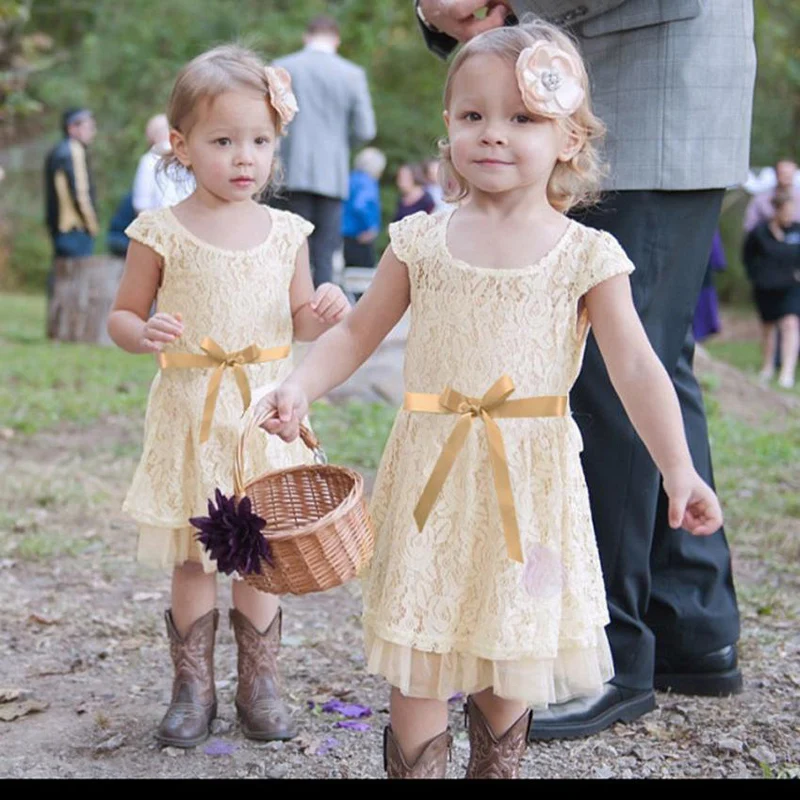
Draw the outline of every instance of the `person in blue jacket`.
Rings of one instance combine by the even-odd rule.
[[[374,268],[376,261],[374,244],[381,228],[381,205],[379,187],[379,180],[386,166],[386,157],[381,151],[373,147],[368,147],[359,152],[355,159],[349,182],[349,194],[344,206],[342,220],[342,234],[344,241],[344,252],[345,266]]]

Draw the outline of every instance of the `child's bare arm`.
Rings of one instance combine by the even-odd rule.
[[[403,316],[410,302],[410,290],[407,267],[396,257],[390,246],[384,253],[370,287],[353,310],[341,322],[321,336],[304,360],[281,387],[262,400],[262,408],[278,408],[280,417],[267,423],[267,430],[289,440],[296,437],[298,424],[307,412],[309,404],[346,380],[369,356]]]
[[[349,310],[350,306],[346,297],[340,288],[333,284],[323,284],[314,291],[309,262],[308,243],[304,241],[298,252],[294,274],[290,287],[290,299],[294,332],[294,338],[300,341],[313,341],[332,326],[341,320]]]
[[[651,346],[633,304],[628,276],[620,275],[602,282],[586,293],[585,300],[594,334],[608,370],[613,385],[628,415],[662,474],[665,490],[670,499],[669,521],[673,528],[682,526],[697,534],[714,533],[722,525],[722,516],[716,496],[695,471],[687,443],[679,403],[670,378]]]
[[[180,314],[174,315],[159,313],[147,319],[159,285],[162,265],[160,256],[150,248],[132,239],[129,246],[123,275],[107,325],[109,334],[114,342],[126,351],[139,354],[159,352],[165,343],[172,341],[183,333]]]

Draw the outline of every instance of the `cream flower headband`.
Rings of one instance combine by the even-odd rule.
[[[524,104],[530,111],[544,117],[553,118],[568,117],[577,110],[584,98],[584,90],[581,84],[581,65],[577,59],[551,42],[539,41],[521,52],[516,64],[516,76]]]
[[[280,132],[284,133],[288,125],[294,117],[298,110],[297,101],[291,87],[291,77],[288,71],[283,67],[265,66],[264,71],[269,91],[269,102],[275,110],[280,120]]]

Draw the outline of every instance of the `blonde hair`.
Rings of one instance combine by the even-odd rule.
[[[572,115],[554,120],[570,135],[583,143],[576,154],[567,161],[557,163],[548,181],[547,196],[549,203],[563,213],[578,205],[587,205],[594,201],[599,193],[601,180],[605,174],[605,168],[596,145],[605,133],[605,127],[601,120],[592,113],[590,100],[588,76],[581,56],[571,37],[553,25],[540,20],[527,18],[520,25],[499,28],[484,32],[471,40],[460,50],[450,65],[444,89],[444,108],[449,108],[452,95],[453,81],[460,68],[473,56],[490,54],[500,57],[514,67],[521,52],[538,41],[551,42],[574,57],[581,67],[580,79],[586,98]],[[438,143],[442,161],[439,180],[444,190],[444,198],[450,202],[457,202],[468,195],[468,186],[453,164],[448,140],[444,139]]]
[[[196,122],[197,112],[202,104],[212,102],[221,95],[232,90],[250,90],[264,95],[277,132],[281,135],[285,133],[279,116],[270,102],[270,91],[265,72],[265,63],[254,51],[236,44],[225,44],[203,53],[184,66],[178,74],[168,102],[167,117],[171,128],[187,137]],[[275,155],[267,187],[272,186],[279,182],[281,169],[279,158]],[[175,155],[170,152],[162,157],[162,169],[169,170],[182,166]]]

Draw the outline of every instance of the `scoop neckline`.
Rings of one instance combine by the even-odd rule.
[[[276,228],[276,217],[268,206],[264,206],[265,211],[271,223],[270,230],[266,237],[261,243],[246,249],[239,249],[223,248],[212,244],[200,238],[190,230],[179,220],[172,207],[167,207],[165,210],[175,226],[188,238],[201,247],[229,255],[238,255],[247,254],[258,251],[271,242]]]
[[[502,275],[506,274],[517,275],[527,273],[536,269],[561,250],[563,245],[570,237],[577,224],[574,220],[568,218],[566,227],[556,242],[541,256],[536,261],[524,266],[511,268],[493,267],[487,267],[475,265],[457,257],[452,253],[447,243],[447,235],[451,218],[458,209],[457,207],[448,210],[443,216],[440,226],[440,237],[443,250],[449,261],[459,267],[495,275]]]

